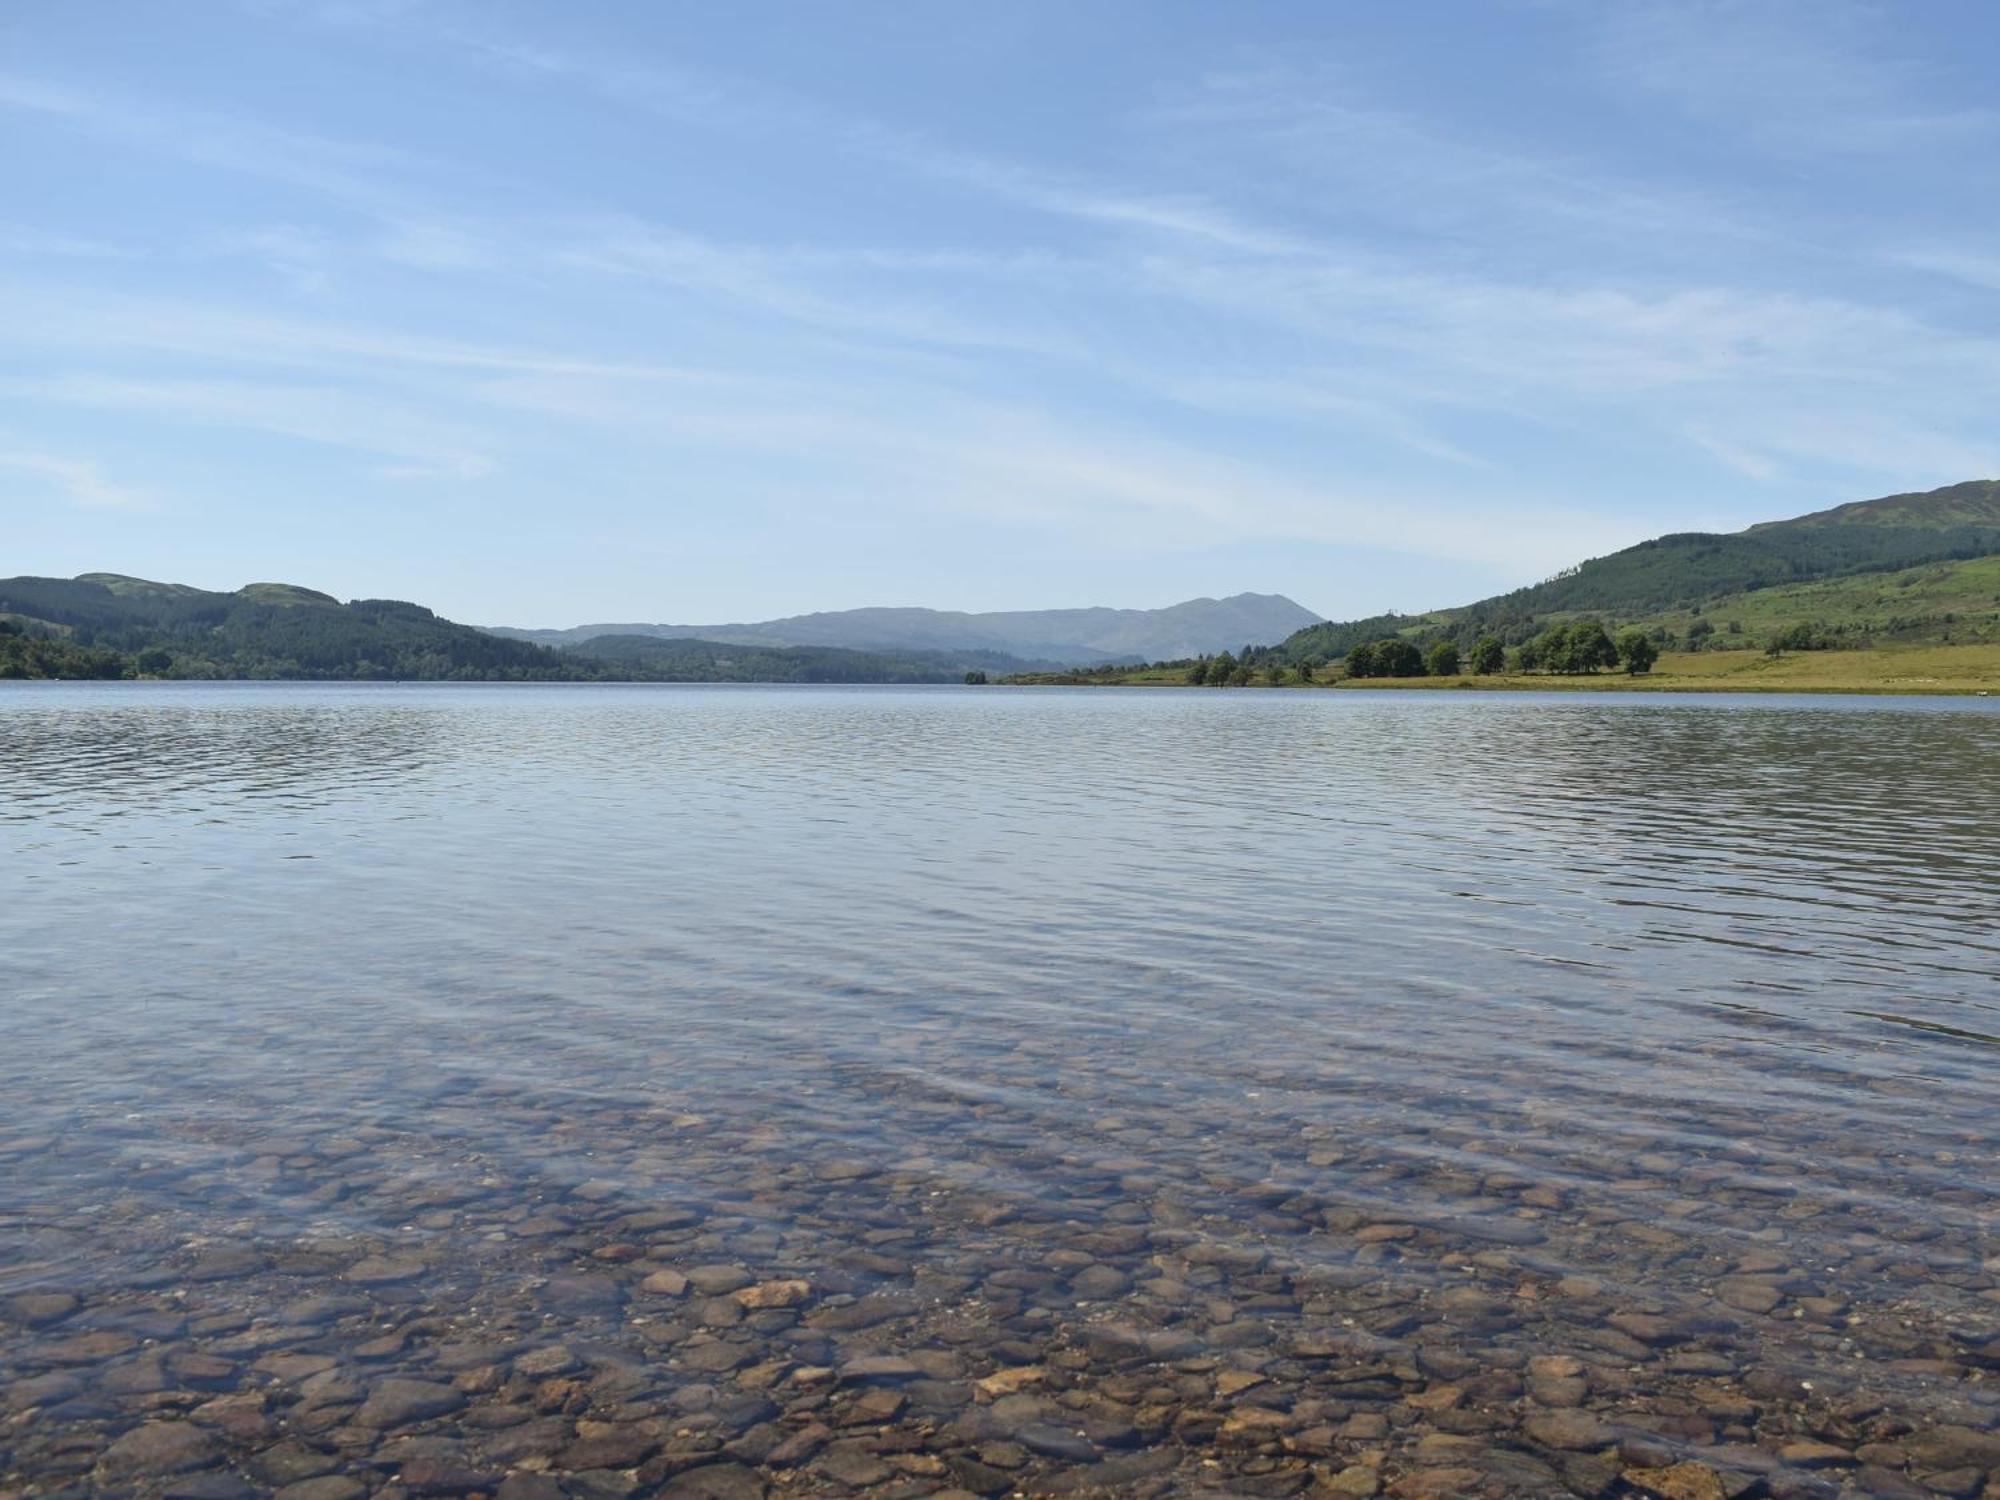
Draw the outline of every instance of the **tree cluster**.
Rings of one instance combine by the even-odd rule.
[[[1251,660],[1252,648],[1246,648],[1243,657],[1239,657],[1226,650],[1213,657],[1198,658],[1187,667],[1186,679],[1190,685],[1223,687],[1234,686],[1248,686],[1255,680],[1256,672]]]
[[[1776,657],[1787,651],[1808,651],[1829,649],[1834,643],[1824,632],[1810,622],[1798,622],[1774,634],[1766,646],[1766,655]]]
[[[1451,635],[1437,635],[1427,645],[1399,636],[1359,643],[1348,651],[1343,661],[1348,679],[1360,679],[1458,676],[1467,670],[1486,676],[1504,667],[1504,647],[1496,637],[1483,635],[1464,653]]]
[[[1618,664],[1617,648],[1600,620],[1583,619],[1549,628],[1520,648],[1518,659],[1521,670],[1566,674],[1592,673]]]
[[[1471,670],[1477,675],[1492,675],[1503,671],[1505,666],[1505,649],[1500,637],[1487,633],[1481,635],[1473,645],[1468,659]]]
[[[1346,675],[1350,679],[1407,678],[1428,675],[1422,650],[1413,642],[1399,636],[1359,644],[1350,649],[1345,658]]]

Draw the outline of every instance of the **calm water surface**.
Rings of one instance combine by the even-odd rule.
[[[2000,706],[1988,702],[1169,691],[49,684],[0,690],[0,1493],[259,1494],[751,1495],[773,1493],[1993,1494],[2000,1485]]]

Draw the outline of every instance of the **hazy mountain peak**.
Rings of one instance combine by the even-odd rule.
[[[703,639],[725,643],[779,646],[828,646],[877,651],[982,650],[1079,665],[1112,660],[1163,660],[1277,642],[1322,618],[1282,595],[1245,592],[1221,598],[1200,597],[1157,609],[1129,609],[1101,606],[1043,610],[964,612],[913,606],[880,606],[818,612],[769,621],[702,625],[607,623],[556,630],[491,627],[492,634],[568,647],[608,635]]]

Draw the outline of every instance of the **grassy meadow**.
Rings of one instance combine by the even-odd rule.
[[[1791,624],[1807,621],[1890,640],[1905,632],[1934,638],[1947,631],[1959,643],[2000,640],[2000,555],[1932,564],[1885,573],[1868,573],[1773,587],[1710,601],[1703,612],[1719,630],[1726,621],[1735,623],[1746,637],[1760,642]],[[1644,628],[1663,627],[1682,637],[1702,614],[1687,608],[1646,614],[1632,622]]]

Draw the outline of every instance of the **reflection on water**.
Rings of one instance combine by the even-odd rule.
[[[1974,1494],[2000,1471],[1992,1372],[1999,1368],[2000,715],[1980,703],[1167,692],[53,685],[0,690],[0,1084],[0,1486],[113,1493],[416,1492],[537,1495],[1008,1492],[1440,1494]]]

